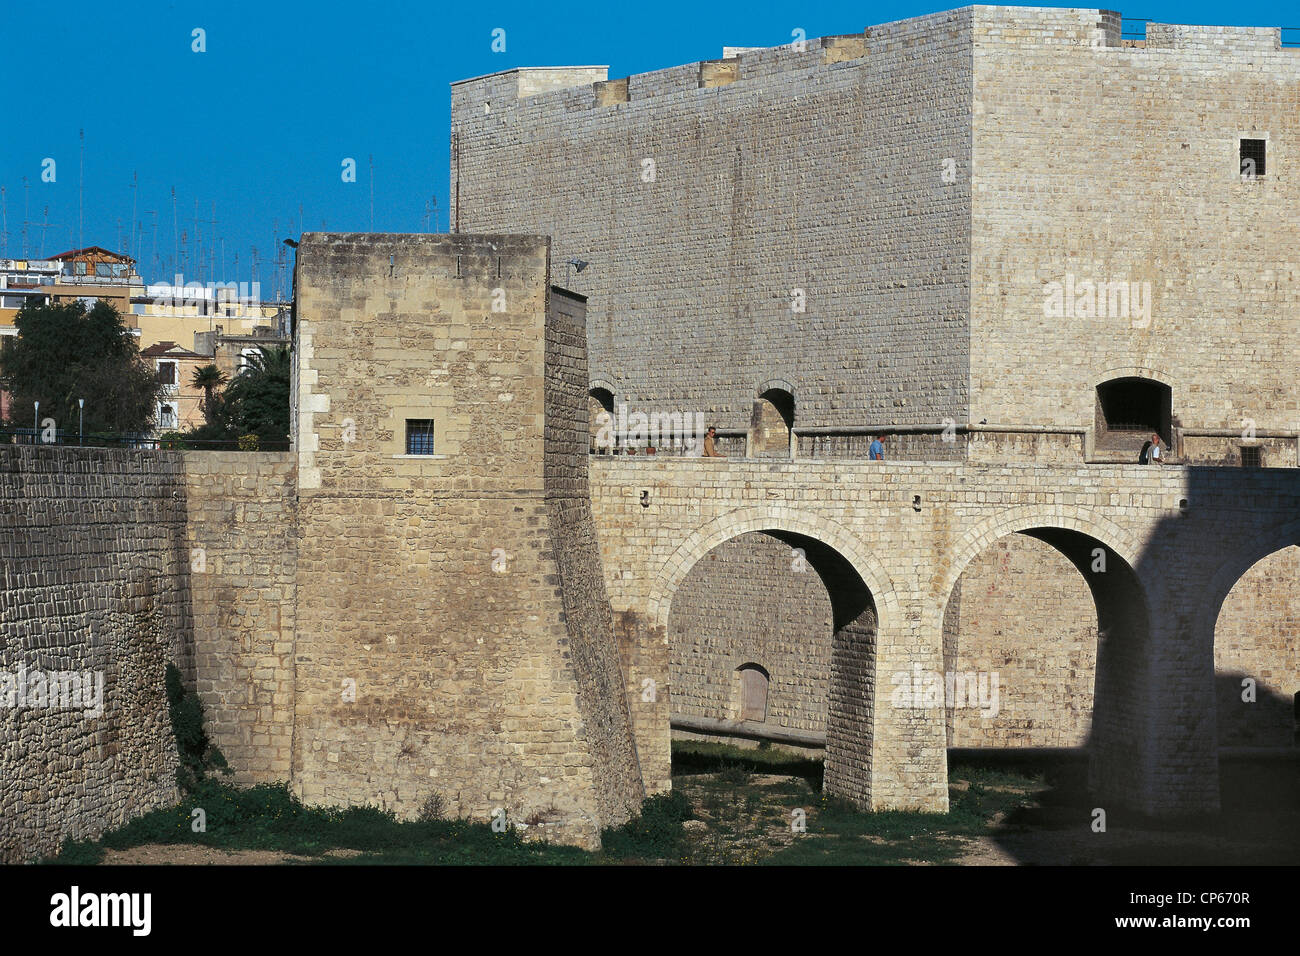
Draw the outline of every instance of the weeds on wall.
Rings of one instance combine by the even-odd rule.
[[[170,719],[178,751],[177,783],[183,794],[194,793],[210,772],[216,771],[225,774],[232,772],[219,748],[212,743],[205,731],[203,709],[197,696],[186,691],[180,671],[172,663],[166,665],[165,683]]]

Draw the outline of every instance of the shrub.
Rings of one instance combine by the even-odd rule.
[[[173,664],[167,663],[165,675],[165,685],[171,723],[180,761],[177,771],[177,782],[183,792],[189,793],[195,790],[210,770],[218,770],[224,773],[231,772],[221,751],[212,744],[203,728],[203,708],[197,697],[186,691],[180,672]]]
[[[445,819],[446,811],[446,802],[444,796],[439,793],[433,793],[423,802],[419,810],[417,819],[421,822],[431,822]]]
[[[689,801],[681,791],[671,791],[664,794],[653,795],[643,802],[640,814],[620,827],[607,829],[602,832],[602,844],[607,855],[619,857],[677,858],[687,844],[682,823],[694,816]]]

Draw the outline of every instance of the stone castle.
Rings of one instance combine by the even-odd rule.
[[[869,808],[945,809],[948,747],[1086,747],[1097,800],[1154,814],[1216,809],[1224,748],[1294,747],[1300,526],[1296,377],[1288,346],[1300,325],[1295,229],[1300,51],[1281,47],[1276,30],[1148,25],[1145,42],[1120,39],[1120,14],[1097,10],[973,7],[616,80],[597,67],[520,69],[453,84],[453,236],[304,235],[297,255],[292,453],[133,453],[15,447],[2,456],[3,671],[104,671],[104,715],[38,707],[3,712],[0,848],[6,861],[33,857],[175,798],[161,667],[181,664],[240,783],[286,781],[307,802],[381,804],[409,817],[434,793],[457,815],[485,821],[496,812],[542,836],[593,847],[649,793],[669,787],[672,731],[784,738],[826,748],[826,788]],[[699,414],[718,426],[726,461],[682,457],[627,433],[589,457],[601,412]],[[979,707],[925,697],[934,675],[974,679]],[[1161,435],[1170,464],[1134,464],[1145,433]],[[865,462],[867,437],[888,432],[886,462]]]

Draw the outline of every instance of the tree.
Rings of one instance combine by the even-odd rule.
[[[192,378],[192,387],[203,389],[204,395],[201,406],[206,424],[213,424],[218,418],[216,404],[219,400],[214,394],[216,389],[225,385],[229,378],[214,364],[208,364],[194,370]]]
[[[150,430],[163,388],[154,371],[140,355],[134,338],[117,311],[107,302],[99,300],[88,311],[82,301],[60,304],[23,306],[14,320],[18,335],[5,340],[0,348],[0,374],[12,395],[12,424],[25,425],[36,401],[40,401],[40,419],[53,418],[60,429],[77,428],[80,399],[85,399],[84,420],[86,432],[137,433]]]
[[[290,428],[290,384],[291,364],[290,349],[286,346],[271,348],[259,345],[257,354],[248,355],[248,361],[227,387],[222,401],[223,413],[237,435],[257,434],[265,447],[267,443],[282,443],[288,441]]]

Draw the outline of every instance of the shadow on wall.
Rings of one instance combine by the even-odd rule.
[[[1300,540],[1300,513],[1296,513],[1300,476],[1191,466],[1177,510],[1158,524],[1131,568],[1105,544],[1105,573],[1081,561],[1097,543],[1084,535],[1052,529],[1030,532],[1060,549],[1084,573],[1096,603],[1099,639],[1093,726],[1085,748],[1044,756],[1044,751],[963,751],[962,758],[990,766],[1033,762],[1045,768],[1048,787],[1036,807],[1013,814],[993,839],[1019,862],[1202,863],[1292,862],[1300,839],[1300,765],[1295,748],[1295,701],[1290,691],[1255,679],[1253,702],[1242,701],[1244,673],[1214,674],[1214,639],[1220,611],[1232,586],[1259,560]],[[1057,832],[1056,859],[1020,828]],[[1274,749],[1272,753],[1219,752],[1219,740]],[[1238,502],[1276,504],[1275,514],[1252,517]],[[1235,536],[1225,531],[1226,520],[1254,523]],[[1105,810],[1106,832],[1095,831],[1096,811]],[[1178,832],[1178,838],[1148,839],[1151,831]]]

